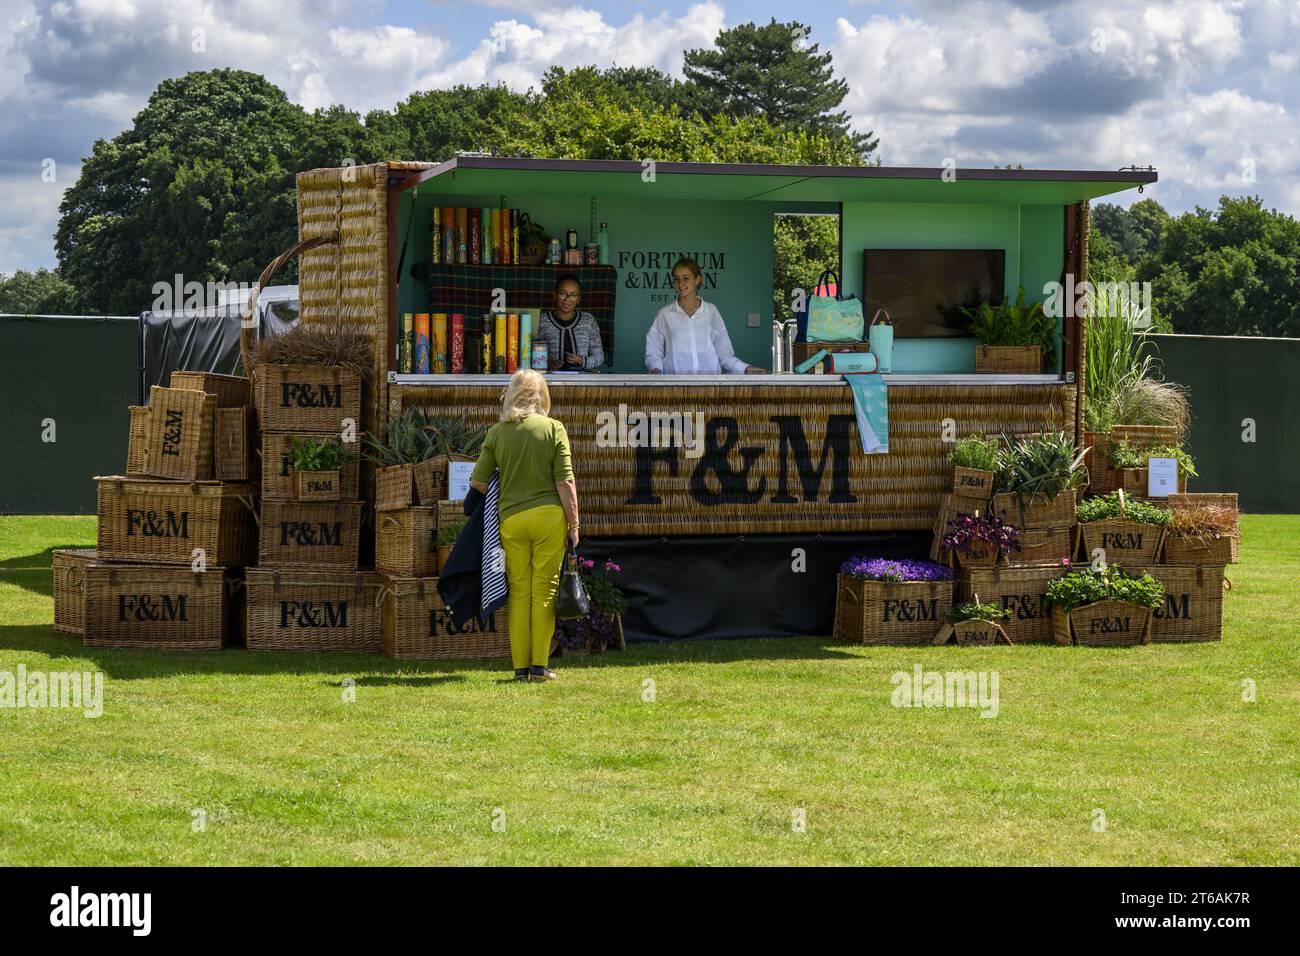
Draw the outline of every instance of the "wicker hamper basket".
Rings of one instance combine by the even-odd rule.
[[[945,625],[939,631],[934,640],[935,645],[955,644],[961,646],[987,646],[1012,643],[1003,629],[997,622],[982,620],[968,620]]]
[[[1058,607],[1051,608],[1052,634],[1057,643],[1065,645],[1075,643],[1081,646],[1100,647],[1117,647],[1151,643],[1151,610],[1127,602],[1108,600],[1102,600],[1073,609],[1067,612]]]
[[[841,573],[837,578],[837,593],[835,617],[835,635],[838,640],[867,645],[908,645],[931,644],[952,602],[953,581],[899,583],[857,579]]]
[[[238,605],[243,585],[237,575],[220,567],[209,566],[206,571],[196,572],[187,567],[117,564],[95,561],[85,569],[85,645],[94,647],[201,650],[220,650],[224,644],[240,644],[241,618]]]
[[[1076,522],[1077,492],[1071,489],[1050,498],[1040,494],[1024,497],[1022,514],[1020,497],[1013,493],[999,493],[992,497],[992,514],[1006,523],[1023,530],[1073,526]]]
[[[1152,640],[1156,643],[1177,643],[1217,641],[1222,639],[1224,592],[1232,587],[1225,575],[1225,567],[1221,564],[1217,566],[1178,567],[1159,565],[1133,570],[1135,574],[1149,573],[1165,586],[1165,603],[1153,613],[1151,622]]]
[[[52,557],[54,610],[54,627],[57,632],[80,635],[85,633],[85,568],[96,559],[96,549],[60,549],[54,551]]]
[[[377,570],[395,575],[409,577],[423,577],[437,575],[438,561],[436,537],[439,526],[437,509],[432,507],[411,507],[402,510],[381,512],[376,515],[375,540],[375,564]]]
[[[226,408],[218,407],[216,413],[215,469],[217,479],[223,481],[247,481],[256,479],[255,432],[252,409],[244,406]]]
[[[270,500],[262,502],[258,566],[265,568],[350,571],[358,567],[362,502],[308,502]]]
[[[262,431],[261,436],[262,474],[261,481],[263,499],[294,500],[296,496],[292,463],[292,446],[295,439],[322,441],[332,438],[337,439],[338,433],[316,433],[300,431]],[[344,444],[350,455],[340,476],[340,500],[356,500],[359,495],[359,460],[355,443]]]
[[[1169,496],[1168,503],[1170,509],[1175,511],[1185,508],[1193,508],[1206,505],[1217,506],[1228,509],[1239,516],[1238,493],[1182,493]],[[1239,560],[1240,530],[1238,525],[1237,535],[1229,539],[1230,563],[1235,563]]]
[[[192,481],[210,480],[213,476],[216,397],[201,391],[153,386],[150,392],[149,427],[145,473],[151,476]]]
[[[975,371],[979,373],[1038,374],[1042,372],[1043,354],[1041,346],[996,346],[980,345],[975,347]]]
[[[362,381],[356,371],[345,367],[264,364],[257,367],[255,374],[255,394],[259,425],[263,430],[298,431],[319,431],[337,435],[342,432],[348,419],[361,429]]]
[[[1001,625],[1011,642],[1015,644],[1052,641],[1052,635],[1050,614],[1044,603],[1048,584],[1069,571],[1068,567],[1056,564],[1027,567],[995,566],[992,570],[972,571],[964,575],[957,588],[960,601],[974,601],[977,594],[984,603],[990,603],[1012,613]]]
[[[121,476],[97,476],[98,486],[98,526],[97,551],[99,560],[188,565],[194,560],[194,549],[202,549],[208,566],[239,567],[252,563],[256,553],[255,486],[250,483],[178,482]]]
[[[249,569],[247,573],[247,645],[249,650],[268,650],[373,653],[380,651],[380,627],[377,600],[380,576],[372,572],[339,572]]]
[[[382,651],[397,660],[506,658],[510,656],[510,645],[504,609],[488,616],[482,625],[477,620],[469,621],[463,629],[456,630],[438,592],[436,579],[384,575],[380,595],[382,611]]]
[[[380,512],[399,510],[421,503],[415,485],[415,466],[408,464],[400,464],[377,469],[375,473],[375,511]]]
[[[130,416],[130,427],[126,471],[127,475],[143,475],[148,465],[148,448],[150,424],[150,411],[148,406],[129,406]]]
[[[414,465],[413,472],[419,504],[427,506],[448,498],[449,490],[449,463],[454,462],[473,462],[476,458],[460,454],[436,456]]]
[[[174,370],[170,377],[170,387],[202,391],[217,396],[217,408],[229,408],[246,407],[252,405],[251,383],[248,377],[213,373],[209,372]]]

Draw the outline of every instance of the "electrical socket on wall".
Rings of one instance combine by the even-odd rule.
[[[747,313],[747,327],[756,328],[760,327],[760,313]]]

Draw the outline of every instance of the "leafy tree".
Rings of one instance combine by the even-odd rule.
[[[1142,257],[1155,253],[1159,248],[1163,231],[1172,218],[1155,199],[1142,199],[1127,209],[1116,204],[1102,203],[1094,205],[1091,210],[1093,225],[1129,263],[1135,265]]]
[[[820,54],[818,44],[806,44],[810,28],[798,22],[779,23],[774,18],[764,27],[750,22],[720,31],[712,48],[685,51],[683,73],[694,89],[689,91],[687,111],[707,115],[725,114],[735,117],[762,117],[775,126],[813,131],[848,138],[861,156],[866,157],[878,144],[871,134],[850,134],[848,113],[834,111],[843,101],[848,89],[846,81],[835,78],[830,53]]]
[[[35,315],[51,315],[74,314],[78,310],[76,290],[56,272],[43,268],[34,271],[18,270],[10,277],[0,276],[0,313]]]
[[[580,67],[567,71],[562,66],[553,66],[544,74],[541,92],[542,97],[603,96],[623,104],[667,112],[674,107],[683,108],[683,102],[689,95],[683,83],[654,68],[614,67],[602,70],[595,66]]]
[[[391,112],[373,111],[366,117],[366,153],[376,159],[397,159],[437,162],[448,160],[461,151],[486,151],[501,155],[504,149],[504,127],[510,124],[510,118],[524,111],[530,102],[527,95],[512,92],[503,85],[473,87],[459,85],[447,90],[435,90],[413,93]]]
[[[773,309],[775,315],[785,317],[792,315],[791,296],[794,289],[801,288],[810,296],[814,293],[814,285],[823,270],[828,267],[839,268],[839,217],[832,215],[776,215],[774,219],[774,250]]]
[[[1198,334],[1300,336],[1300,221],[1275,210],[1265,210],[1259,197],[1222,197],[1217,212],[1201,208],[1171,219],[1162,228],[1158,251],[1141,259],[1137,267],[1137,279],[1152,282],[1157,310],[1168,318],[1176,332]]]
[[[153,284],[179,273],[189,282],[252,280],[269,260],[296,239],[297,228],[292,206],[299,145],[310,140],[313,125],[306,113],[263,77],[245,71],[224,69],[193,73],[161,83],[130,128],[110,141],[97,140],[77,182],[64,194],[55,245],[63,276],[81,293],[84,308],[127,314],[138,312],[151,302]]]

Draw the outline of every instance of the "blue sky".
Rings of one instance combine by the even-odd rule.
[[[98,138],[110,138],[126,127],[160,81],[192,70],[229,66],[260,71],[306,109],[340,102],[353,109],[389,108],[415,90],[488,81],[525,89],[551,64],[653,66],[677,74],[684,49],[708,45],[719,29],[749,20],[803,20],[851,88],[844,105],[858,127],[876,132],[885,164],[937,166],[950,157],[966,167],[1020,162],[1029,167],[1112,169],[1132,163],[1156,165],[1162,181],[1147,192],[1175,212],[1216,204],[1220,194],[1261,194],[1266,204],[1300,216],[1300,0],[945,0],[754,2],[719,0],[592,0],[576,4],[550,0],[0,0],[0,273],[55,264],[52,239],[59,200]],[[194,30],[203,30],[202,50],[194,49]]]

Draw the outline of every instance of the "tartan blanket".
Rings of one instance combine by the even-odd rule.
[[[609,265],[586,266],[426,264],[429,312],[461,313],[469,317],[491,312],[493,288],[504,289],[508,312],[529,311],[536,313],[553,305],[555,279],[569,271],[577,276],[583,288],[579,310],[591,313],[600,329],[607,365],[613,365],[617,269]]]

